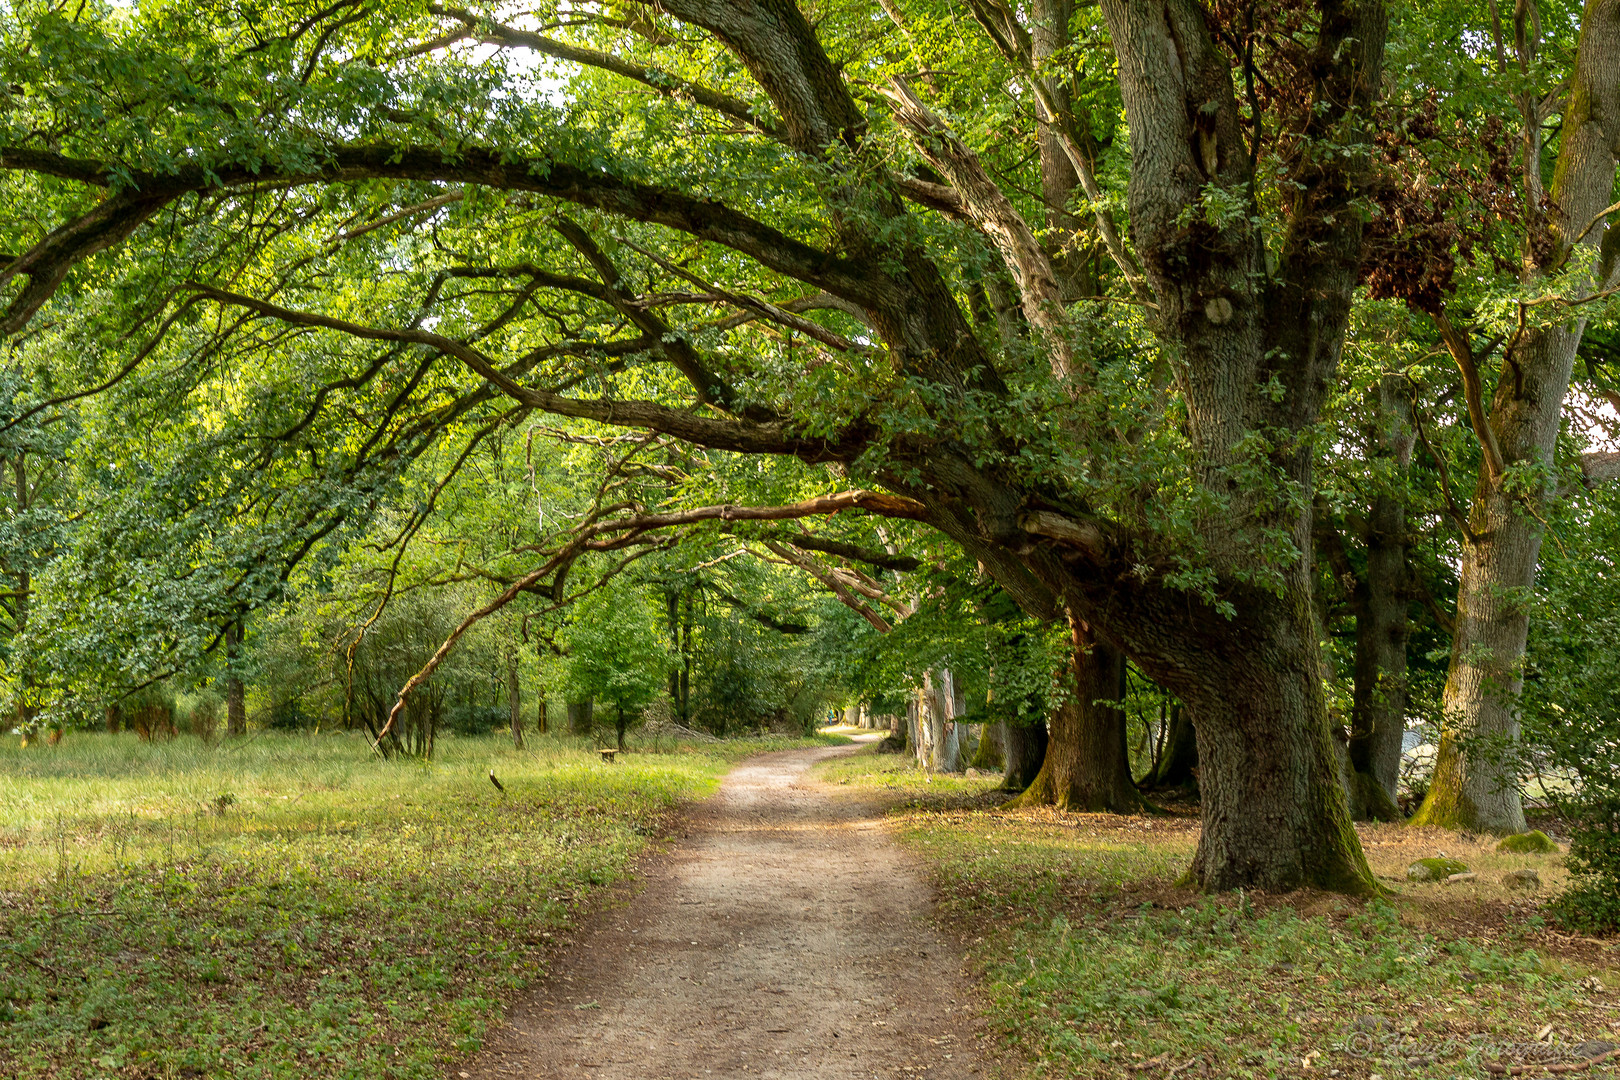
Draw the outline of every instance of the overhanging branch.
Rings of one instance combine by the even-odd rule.
[[[614,426],[654,430],[697,445],[739,452],[793,456],[809,462],[852,461],[864,446],[863,438],[847,430],[833,439],[809,439],[792,432],[785,423],[716,419],[643,400],[622,401],[581,399],[520,385],[488,356],[465,343],[425,330],[369,327],[311,312],[294,310],[199,283],[187,283],[186,288],[218,302],[247,308],[267,317],[292,324],[328,329],[362,339],[414,343],[455,358],[516,402],[551,414],[591,420]]]
[[[387,179],[479,185],[501,190],[528,191],[628,219],[661,225],[731,248],[780,273],[808,283],[865,308],[878,304],[881,278],[864,267],[814,247],[714,199],[671,188],[620,179],[598,168],[578,166],[548,157],[516,158],[492,149],[466,146],[452,153],[439,147],[377,143],[332,146],[319,163],[304,171],[279,171],[268,167],[224,166],[211,170],[188,166],[167,174],[133,172],[102,162],[79,160],[27,147],[0,147],[0,169],[35,172],[102,187],[118,186],[130,194],[107,200],[94,214],[148,199],[158,202],[145,216],[180,193],[221,188]]]

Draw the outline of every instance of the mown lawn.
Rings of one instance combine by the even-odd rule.
[[[783,739],[734,741],[627,755],[606,766],[589,747],[556,738],[536,739],[521,753],[499,738],[446,738],[432,763],[376,760],[362,738],[268,734],[212,747],[190,738],[143,745],[130,736],[70,735],[60,746],[19,749],[16,740],[0,741],[0,1078],[424,1078],[441,1074],[444,1061],[473,1051],[506,999],[543,972],[549,942],[592,895],[620,878],[678,801],[707,795],[731,764],[748,753],[806,743]]]
[[[1446,1078],[1488,1075],[1487,1064],[1577,1062],[1620,1046],[1620,945],[1560,934],[1542,922],[1537,900],[1490,885],[1408,885],[1399,875],[1406,862],[1436,843],[1476,863],[1483,880],[1512,865],[1535,867],[1551,883],[1563,881],[1559,855],[1500,857],[1482,840],[1426,832],[1405,837],[1388,825],[1367,830],[1369,858],[1392,894],[1370,904],[1323,894],[1202,896],[1176,884],[1197,845],[1197,820],[1001,810],[993,779],[929,778],[898,758],[862,754],[823,766],[822,778],[851,789],[889,793],[899,836],[930,865],[947,926],[963,939],[981,979],[989,1016],[1016,1074],[1038,1077],[1181,1079],[1196,1077]],[[1611,1059],[1580,1076],[1620,1075],[1620,1059]]]

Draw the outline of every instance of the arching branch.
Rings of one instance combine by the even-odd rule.
[[[740,452],[794,456],[810,462],[854,460],[864,446],[864,436],[848,430],[831,439],[814,439],[796,435],[785,423],[716,419],[647,401],[587,400],[520,385],[488,356],[465,343],[422,329],[391,329],[366,326],[310,312],[299,311],[198,283],[187,283],[186,288],[221,303],[245,307],[267,317],[294,324],[329,329],[363,339],[412,343],[425,346],[458,360],[516,402],[551,414],[591,420],[609,425],[658,431],[695,444]]]
[[[669,73],[635,64],[612,54],[564,42],[538,34],[482,19],[466,9],[433,3],[429,12],[459,21],[468,32],[462,37],[497,46],[525,48],[559,59],[611,72],[647,86],[668,97],[687,100],[728,117],[774,138],[781,138],[779,126],[774,118],[746,101]]]

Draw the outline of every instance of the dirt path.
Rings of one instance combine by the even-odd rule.
[[[646,867],[645,888],[626,905],[601,915],[559,958],[551,973],[476,1059],[449,1071],[450,1078],[592,1078],[598,1080],[705,1077],[858,1078],[922,1077],[951,1080],[984,1074],[976,1049],[980,1034],[956,949],[927,925],[930,894],[909,857],[888,838],[877,806],[830,790],[805,775],[811,764],[852,750],[831,748],[768,754],[743,762],[688,819],[687,834],[673,852]]]

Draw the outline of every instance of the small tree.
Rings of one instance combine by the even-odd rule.
[[[569,658],[564,683],[569,701],[599,700],[613,707],[618,749],[625,749],[625,733],[643,709],[656,698],[675,662],[659,629],[659,614],[644,591],[628,586],[616,586],[594,594],[571,613],[572,617],[561,638]]]

